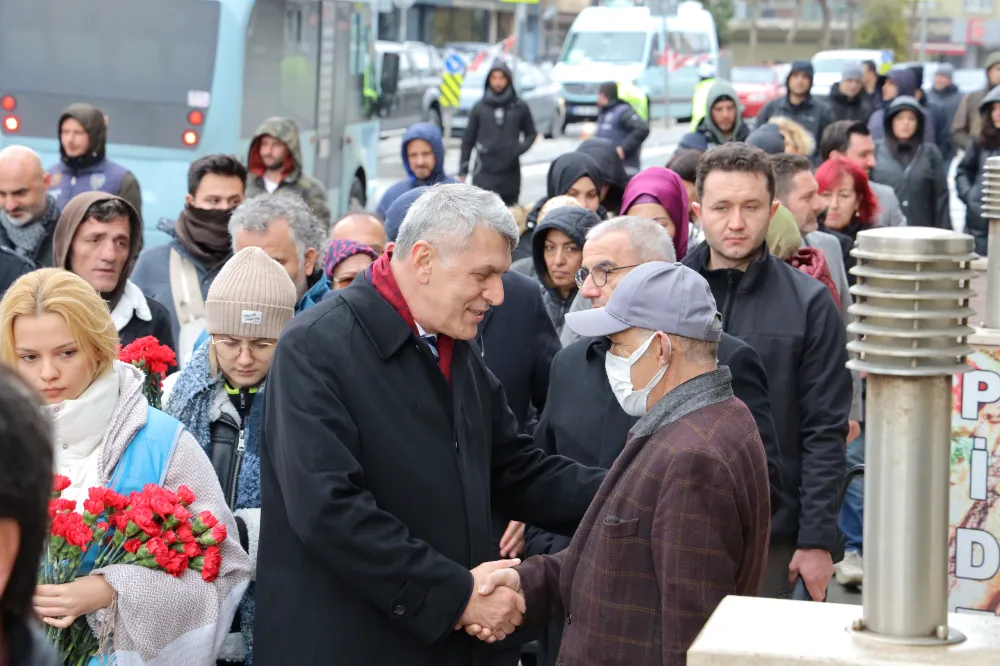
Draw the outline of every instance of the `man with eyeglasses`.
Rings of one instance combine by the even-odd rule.
[[[623,411],[609,385],[605,366],[610,340],[605,337],[583,339],[562,349],[553,360],[546,404],[535,432],[535,443],[547,453],[565,456],[587,465],[609,469],[624,447],[629,431],[638,419]],[[588,232],[583,250],[582,266],[575,276],[581,295],[591,300],[594,308],[604,308],[619,282],[635,267],[653,261],[676,262],[676,257],[672,241],[667,231],[652,219],[624,216],[597,224]],[[768,394],[767,376],[758,355],[749,345],[730,335],[723,334],[718,347],[718,365],[730,366],[733,392],[751,411],[767,454],[771,491],[772,514],[780,509],[782,496],[776,463],[778,453]],[[569,539],[529,526],[525,556],[559,552],[569,545]],[[551,623],[542,641],[542,664],[555,664],[562,633],[562,621]]]

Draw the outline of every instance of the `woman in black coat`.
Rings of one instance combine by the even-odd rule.
[[[900,96],[892,102],[885,114],[883,123],[885,138],[876,148],[876,165],[872,171],[872,181],[892,187],[898,197],[909,226],[925,226],[951,229],[946,165],[937,146],[931,141],[926,140],[924,134],[925,115],[919,102],[912,97]]]
[[[967,205],[966,220],[966,232],[975,237],[975,251],[982,256],[987,255],[988,223],[982,214],[982,202],[984,185],[985,165],[988,158],[1000,155],[1000,85],[985,96],[979,108],[982,119],[982,128],[978,136],[971,138],[956,172],[956,188],[958,196]]]

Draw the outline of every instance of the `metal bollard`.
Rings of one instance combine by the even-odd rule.
[[[949,467],[951,426],[952,375],[966,371],[966,356],[972,351],[966,336],[974,332],[967,320],[976,313],[969,305],[974,243],[972,236],[947,230],[923,227],[878,228],[859,233],[853,255],[859,261],[852,272],[859,280],[851,290],[856,302],[850,309],[856,320],[849,327],[849,369],[868,372],[864,533],[863,618],[850,627],[855,636],[910,645],[937,645],[962,641],[964,636],[947,626]]]
[[[989,221],[988,236],[987,291],[986,311],[984,323],[985,327],[993,329],[1000,328],[1000,157],[991,157],[986,161],[982,207],[982,216]]]

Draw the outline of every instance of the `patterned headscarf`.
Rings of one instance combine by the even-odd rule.
[[[370,247],[361,243],[347,239],[337,239],[329,242],[323,268],[327,278],[332,279],[334,270],[339,263],[352,256],[360,254],[364,254],[371,257],[373,261],[378,259],[379,255]]]

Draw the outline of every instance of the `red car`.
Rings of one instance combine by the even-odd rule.
[[[733,67],[731,71],[731,81],[739,97],[739,101],[743,110],[742,118],[753,118],[757,116],[764,105],[771,100],[782,96],[781,88],[783,83],[780,79],[777,71],[773,68],[765,66],[753,66],[749,67]]]

